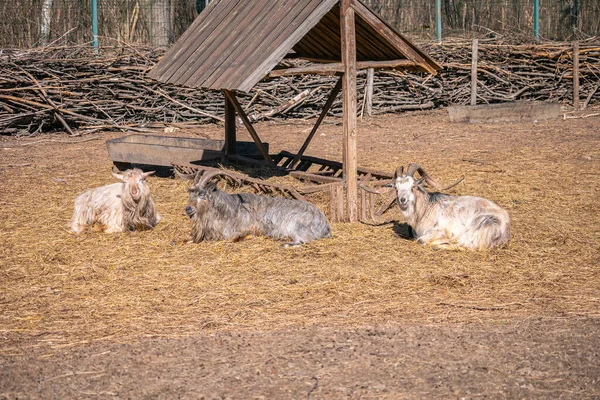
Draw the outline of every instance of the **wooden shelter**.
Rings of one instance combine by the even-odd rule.
[[[257,133],[236,98],[236,91],[248,91],[263,78],[299,74],[333,74],[341,76],[314,127],[302,147],[287,165],[293,167],[301,161],[303,154],[338,93],[342,89],[344,121],[343,162],[343,179],[346,192],[346,211],[344,219],[353,222],[358,219],[357,164],[357,139],[356,118],[357,110],[356,77],[357,69],[405,69],[434,73],[441,68],[437,63],[387,24],[359,0],[214,0],[209,5],[149,73],[150,77],[162,82],[190,87],[225,91],[225,152],[229,158],[240,160],[240,156],[235,154],[236,131],[235,118],[236,111],[258,147],[267,165],[275,166],[274,161],[263,146]],[[311,65],[294,68],[277,68],[279,63],[286,58],[297,58],[312,61]]]

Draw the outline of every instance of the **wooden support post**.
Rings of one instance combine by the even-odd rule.
[[[573,106],[575,111],[579,111],[579,44],[577,41],[573,43]]]
[[[331,185],[330,188],[330,217],[329,215],[330,222],[334,223],[339,221],[336,211],[337,209],[337,194],[336,189],[337,185]]]
[[[374,69],[370,67],[367,71],[366,85],[365,98],[366,105],[365,106],[365,111],[368,117],[372,116],[373,91],[374,77]]]
[[[360,220],[362,221],[366,221],[367,215],[367,205],[366,194],[367,194],[366,190],[361,187],[360,186],[359,192],[360,190]],[[362,185],[366,184],[372,179],[372,175],[370,173],[366,173],[368,174],[362,176],[360,180],[360,182]]]
[[[274,163],[263,144],[260,138],[255,130],[252,125],[243,109],[239,103],[234,93],[228,90],[225,90],[225,94],[242,120],[246,128],[250,134],[262,155],[265,160],[270,167],[275,167]]]
[[[346,189],[347,216],[346,220],[350,222],[357,222],[358,218],[357,165],[357,105],[356,82],[356,43],[355,20],[355,12],[350,4],[351,0],[340,0],[340,7],[341,37],[341,46],[342,62],[344,65],[344,72],[342,76],[343,112],[344,117],[343,126],[343,138],[344,142],[343,149],[343,172]]]
[[[289,168],[294,168],[307,148],[315,134],[318,128],[324,119],[329,110],[333,104],[342,86],[342,78],[340,78],[332,90],[328,99],[319,117],[309,135],[289,166]]]
[[[341,184],[335,186],[336,198],[336,210],[337,220],[340,221],[345,221],[344,208],[344,186]]]
[[[235,109],[233,105],[225,93],[225,156],[233,155],[237,153],[236,144],[236,126]]]
[[[366,196],[366,192],[365,190],[361,188],[360,191],[360,205],[361,217],[361,221],[366,221],[367,213]]]
[[[375,222],[375,202],[374,195],[373,193],[369,193],[369,210],[370,218],[372,222]]]
[[[473,39],[472,48],[472,52],[471,75],[471,100],[470,104],[473,106],[476,105],[477,89],[477,74],[478,52],[478,39]]]

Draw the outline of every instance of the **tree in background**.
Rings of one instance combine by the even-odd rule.
[[[149,33],[150,31],[152,45],[156,47],[167,46],[172,43],[173,39],[170,14],[171,10],[171,0],[148,0],[150,12],[150,26]]]
[[[40,44],[43,46],[48,44],[49,40],[50,33],[51,15],[53,0],[43,0],[42,7],[42,14],[40,30]]]

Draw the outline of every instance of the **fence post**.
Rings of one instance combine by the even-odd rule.
[[[441,0],[436,0],[436,29],[435,33],[437,42],[441,44],[442,38],[442,33],[441,12]]]
[[[573,44],[573,106],[575,111],[579,110],[579,44],[576,40]]]
[[[92,0],[92,46],[94,47],[94,51],[97,55],[98,51],[98,17],[97,0]]]
[[[477,85],[477,74],[478,52],[478,39],[473,39],[472,50],[471,76],[471,100],[470,104],[473,106],[476,105]]]

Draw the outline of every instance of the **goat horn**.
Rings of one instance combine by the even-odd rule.
[[[422,177],[424,174],[427,175],[423,168],[418,164],[414,163],[409,163],[406,174],[408,176],[414,177],[414,173],[417,172],[419,172]]]
[[[394,175],[394,179],[398,178],[398,177],[403,175],[404,167],[405,166],[399,166],[396,170]]]
[[[436,181],[418,164],[414,163],[410,163],[408,166],[406,175],[409,176],[414,177],[414,172],[418,172],[420,176],[424,178],[428,185],[436,190],[443,190],[442,186]]]
[[[185,180],[194,180],[197,174],[198,173],[184,173],[180,171],[176,168],[174,168],[175,175],[179,177],[180,179]]]
[[[367,192],[375,194],[382,194],[389,193],[389,192],[394,189],[390,189],[386,191],[378,191],[367,187],[359,184],[358,185],[359,188],[364,190]]]
[[[199,185],[197,186],[203,187],[213,178],[217,176],[220,176],[227,177],[233,180],[238,184],[240,184],[240,179],[237,177],[224,171],[218,170],[214,170],[216,171],[206,171],[197,182],[194,183]]]
[[[443,187],[428,174],[420,165],[415,163],[412,163],[408,165],[407,175],[413,176],[415,172],[418,172],[422,178],[424,178],[428,185],[436,190],[440,191],[444,191],[454,187],[464,180],[464,176],[452,184],[448,186]]]
[[[444,191],[450,189],[454,187],[464,180],[464,177],[462,177],[454,183],[441,189],[441,191]]]

